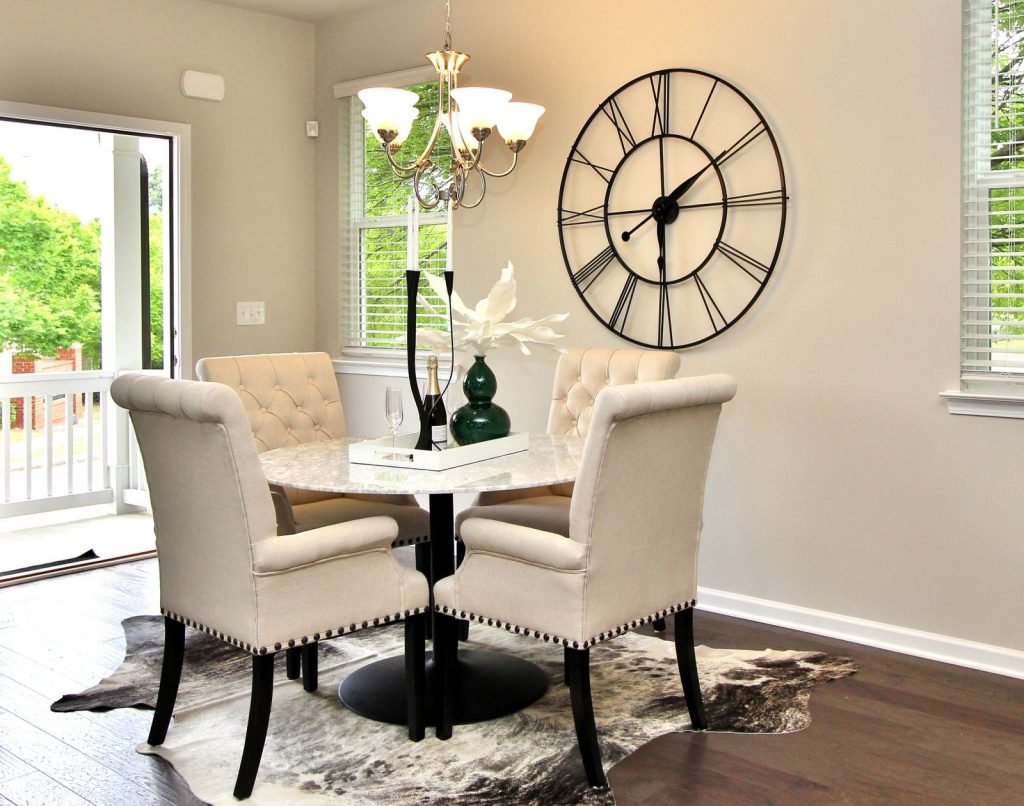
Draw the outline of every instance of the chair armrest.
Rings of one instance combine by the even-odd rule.
[[[398,534],[398,524],[392,517],[376,516],[332,525],[295,534],[270,537],[252,544],[253,569],[256,574],[271,574],[284,572],[320,561],[377,549],[387,549]]]
[[[291,535],[297,533],[297,529],[294,519],[294,514],[289,500],[283,489],[277,485],[271,485],[270,488],[271,495],[274,506],[277,523],[277,535]]]
[[[557,534],[527,527],[483,518],[468,518],[461,526],[461,536],[469,552],[480,551],[499,555],[513,559],[562,570],[581,571],[586,569],[587,546],[583,544]]]

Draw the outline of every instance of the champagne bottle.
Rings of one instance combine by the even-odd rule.
[[[438,381],[438,359],[434,354],[427,357],[427,383],[424,398],[424,404],[427,422],[430,428],[430,436],[431,450],[445,450],[448,446],[448,435],[447,416]]]

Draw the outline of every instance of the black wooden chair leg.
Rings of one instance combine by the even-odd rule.
[[[674,619],[675,644],[678,667],[693,730],[706,730],[708,726],[699,681],[694,648],[693,629],[693,608],[688,608],[675,614]]]
[[[425,718],[424,714],[425,692],[425,636],[428,614],[423,613],[406,617],[405,626],[405,665],[406,695],[408,714],[408,734],[411,741],[421,741],[425,735]]]
[[[453,729],[454,701],[457,683],[455,676],[457,658],[459,621],[452,617],[435,613],[434,666],[435,733],[438,739],[445,740],[451,738]]]
[[[666,620],[663,618],[657,618],[653,621],[652,625],[655,632],[665,632],[667,628]]]
[[[570,683],[570,692],[574,722],[578,743],[588,783],[593,787],[607,787],[608,783],[604,773],[596,729],[590,685],[589,664],[589,648],[581,650],[566,648],[565,657]]]
[[[300,677],[301,669],[301,647],[293,647],[286,650],[285,654],[286,660],[286,675],[289,680],[294,680]]]
[[[165,739],[174,708],[182,671],[185,640],[185,625],[181,622],[165,617],[164,621],[165,631],[165,642],[160,683],[156,708],[151,725],[148,743],[153,746],[160,746]]]
[[[251,795],[263,752],[272,704],[273,684],[274,654],[253,656],[253,666],[252,687],[249,716],[243,752],[233,794],[237,799],[246,799]]]
[[[317,690],[318,684],[318,643],[314,641],[306,644],[301,647],[301,671],[304,690],[308,692],[313,692]]]
[[[563,667],[563,686],[570,686],[570,663],[568,655],[570,648],[566,647],[564,648]]]
[[[415,564],[416,570],[423,574],[428,580],[428,595],[429,599],[428,608],[428,613],[432,613],[434,604],[433,595],[433,583],[431,565],[431,544],[428,542],[421,542],[414,545],[415,555]],[[432,625],[431,620],[428,616],[426,623],[425,636],[428,641],[432,638]]]

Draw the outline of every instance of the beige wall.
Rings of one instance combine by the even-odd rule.
[[[698,67],[724,76],[746,91],[766,114],[783,147],[791,190],[790,221],[779,269],[749,315],[719,339],[682,353],[684,374],[726,370],[738,379],[739,393],[723,419],[709,486],[701,581],[709,588],[1024,650],[1024,538],[1014,513],[1024,477],[1019,459],[1020,421],[949,416],[937,393],[957,386],[958,313],[959,4],[957,0],[759,0],[690,0],[686,2],[591,0],[482,0],[454,7],[453,45],[472,54],[465,83],[502,86],[549,109],[514,176],[493,183],[483,207],[456,215],[457,289],[472,301],[486,290],[507,258],[516,265],[523,315],[569,311],[568,345],[624,345],[594,320],[573,291],[562,263],[554,221],[559,182],[568,148],[588,115],[612,90],[641,73],[664,67]],[[317,27],[317,111],[325,134],[318,147],[318,344],[336,351],[336,133],[332,82],[419,65],[422,54],[440,45],[441,4],[406,0]],[[542,428],[554,357],[545,353],[529,363],[505,352],[495,357],[502,402],[519,428]],[[378,378],[358,382],[365,397],[345,396],[348,415],[370,424],[378,419]]]
[[[304,121],[313,117],[314,26],[194,0],[4,0],[0,7],[0,99],[4,100],[192,124],[192,296],[193,359],[213,354],[312,348],[315,340],[311,313],[314,302],[314,142],[305,138]],[[224,75],[226,98],[220,103],[183,98],[179,89],[179,76],[187,68]],[[235,301],[265,300],[267,323],[264,327],[235,326]]]

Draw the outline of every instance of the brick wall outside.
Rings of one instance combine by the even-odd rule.
[[[45,358],[37,360],[21,356],[14,356],[12,363],[12,374],[37,374],[41,373],[77,371],[83,368],[81,345],[77,345],[71,348],[61,348],[55,358]],[[36,430],[45,427],[45,397],[32,397],[31,429]],[[57,398],[52,401],[52,423],[56,425],[65,423],[67,412],[67,402],[65,398]],[[84,393],[72,396],[73,405],[72,410],[75,417],[79,417],[85,412],[86,404]],[[17,411],[12,424],[12,428],[24,428],[25,419],[21,400],[15,400]]]

